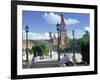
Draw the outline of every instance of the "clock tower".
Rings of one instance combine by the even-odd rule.
[[[60,47],[62,48],[66,48],[67,46],[67,35],[66,24],[64,20],[64,16],[62,12],[61,16],[60,29]]]

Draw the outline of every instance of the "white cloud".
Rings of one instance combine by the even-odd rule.
[[[43,40],[47,39],[50,39],[49,34],[48,32],[42,33],[40,33],[28,32],[28,39],[32,40],[36,40],[45,39]],[[26,34],[24,30],[23,33],[23,39],[26,39]],[[57,33],[55,33],[55,35],[57,38]],[[52,33],[52,37],[53,35],[54,33]]]
[[[53,13],[44,13],[43,17],[47,23],[52,24],[57,24],[57,22],[60,22],[60,16],[57,15]]]
[[[83,29],[85,29],[85,31],[89,31],[90,33],[90,28],[91,27],[87,26]]]
[[[72,24],[76,24],[80,22],[76,19],[72,18],[68,18],[67,20],[67,24],[69,25]]]
[[[43,17],[47,23],[52,24],[57,24],[58,21],[60,24],[61,19],[62,18],[58,15],[54,13],[50,12],[51,13],[45,13],[44,12]],[[67,18],[69,19],[64,19],[66,24],[68,25],[75,24],[76,24],[80,22],[76,19],[72,18]]]

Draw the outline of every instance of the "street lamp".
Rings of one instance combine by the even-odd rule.
[[[52,58],[52,37],[51,32],[49,32],[50,42],[50,58]]]
[[[73,57],[74,65],[76,63],[75,58],[75,43],[74,45],[75,41],[75,31],[73,29],[72,33],[73,37]]]
[[[28,63],[28,37],[29,27],[27,26],[25,27],[26,37],[26,60]]]
[[[57,26],[58,38],[58,50],[57,48],[58,56],[58,60],[60,60],[60,53],[59,48],[60,38],[59,34],[60,36],[60,26],[58,22],[57,25],[55,26]]]

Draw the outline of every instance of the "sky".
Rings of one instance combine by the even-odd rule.
[[[22,24],[23,34],[23,38],[24,40],[26,36],[25,35],[25,26],[28,26],[29,28],[28,38],[32,40],[33,39],[50,39],[49,36],[49,32],[53,33],[52,34],[52,37],[54,33],[55,34],[57,38],[57,34],[56,25],[58,23],[60,23],[61,19],[60,14],[61,16],[61,11],[60,13],[58,12],[59,13],[55,12],[43,12],[39,11],[41,12],[37,11],[39,12],[33,11],[23,11],[22,14]],[[68,12],[62,14],[64,14],[64,20],[66,24],[67,36],[71,38],[72,38],[72,30],[76,31],[75,32],[75,38],[81,38],[82,36],[85,32],[87,29],[89,32],[89,28],[90,24],[89,26],[90,22],[89,24],[90,20],[89,19],[90,15],[85,13],[66,13]]]

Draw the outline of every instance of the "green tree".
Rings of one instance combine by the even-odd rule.
[[[46,55],[46,57],[49,53],[49,48],[48,44],[42,43],[40,44],[35,45],[32,47],[32,51],[35,57],[37,56],[41,56]]]
[[[34,57],[39,56],[43,56],[42,53],[41,47],[38,45],[36,45],[32,47],[32,51],[34,55]]]
[[[67,42],[68,40],[67,47],[66,49],[65,47],[65,50],[67,53],[72,52],[73,46],[73,39],[68,38]],[[75,37],[74,42],[74,46],[75,52],[80,52],[80,50],[81,46],[80,48],[81,43],[81,39],[76,39]]]
[[[49,50],[49,46],[47,44],[44,44],[40,45],[40,47],[42,51],[43,55],[44,55],[48,56]]]
[[[88,65],[90,61],[89,60],[89,51],[90,45],[89,47],[90,43],[89,40],[90,42],[89,36],[89,32],[87,31],[85,31],[85,34],[79,39],[74,39],[74,46],[75,52],[80,52],[82,54],[82,58],[85,63],[86,61]],[[67,53],[71,51],[72,53],[73,43],[73,39],[70,39],[69,36],[67,40],[68,44],[67,42],[67,48],[65,48],[66,52]]]
[[[88,65],[90,63],[89,58],[90,60],[89,55],[89,51],[90,53],[89,48],[90,48],[89,44],[90,46],[89,39],[89,32],[86,31],[86,32],[83,36],[81,40],[81,51],[82,57],[84,62],[87,62]]]

